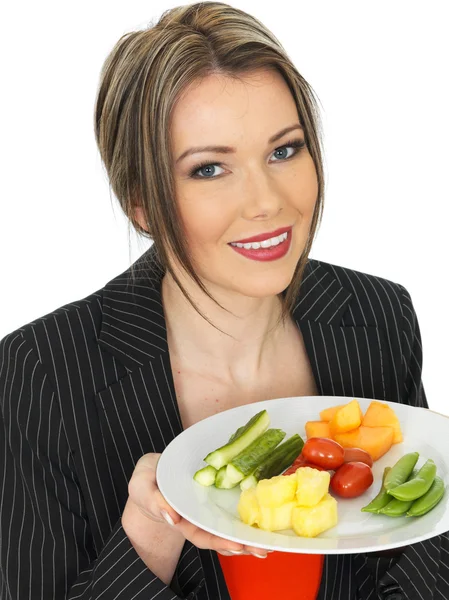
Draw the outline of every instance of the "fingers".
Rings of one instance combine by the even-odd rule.
[[[251,554],[260,558],[266,558],[268,551],[265,549],[247,546],[237,542],[220,537],[199,528],[195,525],[185,519],[181,518],[176,527],[184,536],[196,546],[202,549],[209,549],[217,551],[218,553],[226,556],[237,555],[246,555]]]
[[[128,486],[128,490],[129,496],[133,503],[137,505],[140,511],[146,516],[154,521],[172,524],[178,523],[181,517],[167,502],[157,487],[156,478],[156,469],[160,454],[151,453],[142,456],[136,464],[133,474]]]

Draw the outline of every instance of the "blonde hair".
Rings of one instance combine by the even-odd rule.
[[[177,208],[172,175],[173,158],[170,147],[170,118],[176,102],[188,86],[206,76],[217,73],[238,79],[240,75],[260,69],[275,69],[285,80],[296,104],[299,118],[303,127],[307,146],[315,165],[318,183],[318,196],[307,242],[290,284],[282,294],[283,318],[293,310],[313,240],[322,217],[324,193],[321,128],[316,98],[311,87],[295,68],[279,41],[259,20],[243,11],[221,2],[201,2],[171,9],[164,12],[157,23],[144,30],[129,32],[121,37],[105,60],[101,73],[96,100],[94,123],[96,141],[112,189],[121,207],[138,234],[153,239],[162,267],[170,273],[190,303],[199,311],[175,274],[169,261],[170,253],[207,295],[213,299],[194,270]],[[135,206],[141,206],[149,231],[140,227],[135,218]]]

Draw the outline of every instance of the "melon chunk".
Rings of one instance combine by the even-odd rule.
[[[321,421],[324,421],[329,422],[332,418],[338,409],[342,408],[345,405],[336,405],[338,406],[333,406],[325,409],[320,412],[320,417]]]
[[[393,428],[388,426],[382,426],[370,427],[362,425],[353,431],[344,432],[335,434],[334,439],[336,441],[346,448],[360,448],[368,452],[374,461],[378,460],[382,456],[391,448],[393,442],[394,432]]]
[[[344,433],[356,429],[361,425],[363,414],[358,401],[354,399],[354,400],[339,408],[335,413],[329,423],[330,431],[331,436],[334,438],[336,433]]]
[[[330,438],[330,432],[329,423],[324,421],[308,421],[305,425],[306,437],[308,439],[312,437],[317,437]]]
[[[362,420],[362,425],[370,427],[388,426],[392,427],[394,431],[393,444],[398,443],[403,441],[402,431],[401,430],[399,420],[393,409],[387,404],[377,401],[372,401],[369,406]]]

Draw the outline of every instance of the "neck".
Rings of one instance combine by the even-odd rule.
[[[226,291],[208,284],[207,289],[225,310],[219,306],[211,299],[192,281],[185,277],[180,280],[195,304],[211,323],[202,317],[188,301],[168,272],[162,280],[162,296],[167,326],[167,336],[171,356],[192,371],[235,383],[253,381],[261,371],[269,365],[279,345],[284,326],[280,320],[281,310],[281,300],[276,296],[261,298],[250,298],[230,291]]]

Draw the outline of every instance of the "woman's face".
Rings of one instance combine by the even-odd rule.
[[[304,144],[304,137],[293,98],[283,78],[276,71],[258,70],[238,81],[222,75],[211,75],[190,87],[176,105],[172,114],[171,138],[176,196],[187,242],[192,254],[193,266],[212,294],[217,288],[249,297],[265,297],[280,294],[289,284],[306,242],[318,193],[316,170],[311,156]],[[216,149],[198,151],[201,146],[229,147],[227,151]],[[291,146],[289,142],[297,143],[298,147]]]

